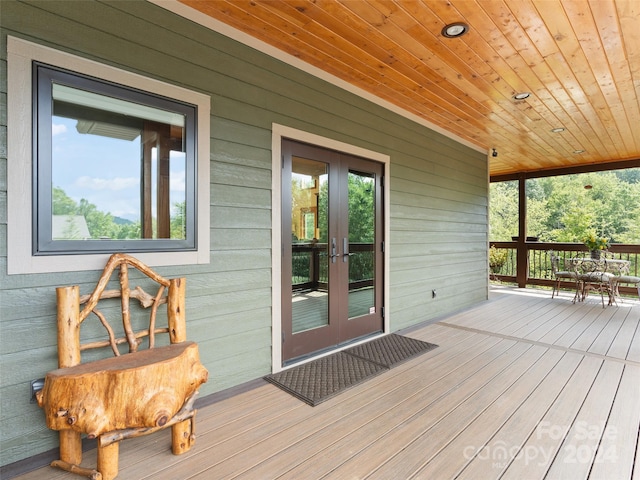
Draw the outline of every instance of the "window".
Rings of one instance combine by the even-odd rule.
[[[195,163],[194,146],[196,107],[36,63],[34,67],[34,130],[38,133],[34,147],[34,176],[36,184],[33,195],[37,213],[33,249],[34,256],[61,252],[93,252],[173,250],[195,250]]]
[[[9,137],[22,145],[13,149],[10,141],[8,253],[9,274],[102,268],[104,259],[115,251],[131,252],[151,265],[209,263],[209,97],[10,37],[8,49],[8,84]]]

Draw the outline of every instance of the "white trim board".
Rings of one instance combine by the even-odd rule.
[[[384,204],[384,236],[385,240],[383,302],[385,309],[383,332],[390,333],[389,284],[390,246],[390,177],[389,173],[390,157],[384,154],[359,147],[332,139],[282,125],[274,123],[272,127],[272,261],[272,374],[283,370],[282,362],[281,293],[282,277],[281,265],[282,257],[282,228],[281,224],[282,212],[282,175],[282,139],[286,138],[353,155],[383,163],[385,179],[383,192]]]

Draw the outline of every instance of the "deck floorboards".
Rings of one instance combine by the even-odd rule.
[[[574,305],[568,291],[553,299],[545,291],[500,288],[483,304],[405,333],[409,336],[438,344],[437,348],[349,390],[313,408],[269,383],[200,409],[197,416],[197,443],[191,451],[178,457],[170,454],[170,430],[125,441],[121,444],[119,479],[185,480],[190,479],[498,479],[640,479],[639,429],[640,425],[640,302],[629,300],[603,309],[598,295]],[[77,476],[44,467],[16,478],[22,480],[65,479]],[[95,465],[95,450],[86,452],[83,465]]]

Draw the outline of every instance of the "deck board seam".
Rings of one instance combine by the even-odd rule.
[[[574,353],[604,360],[608,360],[618,362],[627,365],[640,366],[640,362],[632,360],[613,357],[577,349],[573,348],[560,346],[556,345],[503,334],[473,328],[459,325],[452,324],[447,322],[438,322],[438,325],[440,325],[456,329],[464,330],[469,332],[498,337],[504,339],[527,343],[533,345],[554,349],[566,352]]]

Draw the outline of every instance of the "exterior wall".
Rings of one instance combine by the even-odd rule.
[[[82,2],[43,0],[30,2],[0,1],[2,72],[0,78],[0,336],[1,372],[0,465],[5,465],[57,447],[57,434],[46,429],[40,409],[29,401],[29,382],[56,368],[55,286],[80,283],[83,293],[95,284],[99,271],[7,276],[7,166],[6,55],[7,34],[211,95],[211,224],[210,265],[157,268],[165,276],[187,276],[188,337],[199,342],[202,360],[210,372],[210,381],[201,388],[201,397],[270,373],[271,367],[271,126],[274,122],[391,156],[390,239],[390,295],[391,331],[395,331],[487,299],[487,225],[488,177],[486,156],[381,107],[144,1]],[[431,299],[431,289],[437,289],[437,298]]]

